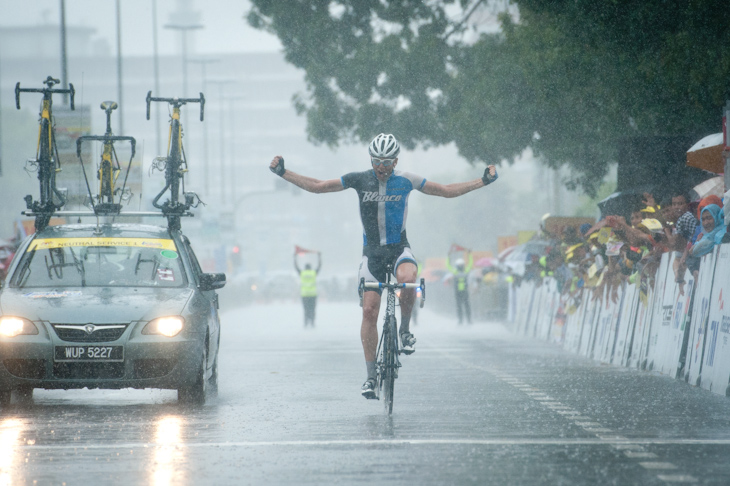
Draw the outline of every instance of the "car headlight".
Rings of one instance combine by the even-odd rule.
[[[181,331],[184,325],[184,318],[177,316],[169,316],[167,317],[160,317],[149,322],[142,330],[142,334],[151,335],[157,334],[158,335],[163,335],[169,337],[174,337]]]
[[[20,335],[36,335],[39,333],[37,328],[30,320],[23,318],[11,316],[2,316],[0,319],[0,336],[7,337],[14,337]]]

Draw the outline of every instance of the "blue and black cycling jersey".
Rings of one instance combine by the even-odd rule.
[[[352,188],[356,190],[359,198],[360,215],[364,233],[364,251],[388,245],[396,245],[409,246],[407,241],[405,227],[408,209],[408,196],[413,189],[421,191],[427,179],[414,174],[395,170],[386,182],[380,182],[377,178],[373,169],[361,172],[353,172],[342,176],[341,181],[344,188]]]

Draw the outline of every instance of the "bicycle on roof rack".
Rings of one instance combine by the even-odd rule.
[[[191,207],[195,207],[200,202],[200,198],[194,193],[185,191],[184,176],[188,169],[185,153],[182,141],[183,137],[183,127],[180,117],[180,108],[188,103],[200,103],[200,121],[204,121],[204,109],[205,99],[202,92],[199,98],[172,98],[152,97],[152,91],[148,91],[146,99],[147,106],[146,115],[148,121],[150,117],[150,108],[151,102],[166,102],[173,108],[170,118],[167,155],[163,157],[155,157],[153,164],[153,169],[157,169],[165,172],[166,185],[153,200],[153,206],[161,210],[168,218],[168,225],[174,229],[180,229],[180,216],[184,215]],[[160,205],[159,201],[169,189],[169,199]],[[183,201],[181,201],[181,188]]]
[[[383,395],[385,408],[388,414],[392,414],[394,391],[394,383],[398,375],[398,369],[402,366],[397,355],[401,353],[398,336],[397,321],[395,313],[396,301],[396,291],[402,289],[421,289],[420,307],[424,307],[425,299],[425,281],[422,277],[419,283],[400,283],[391,281],[392,265],[388,265],[386,282],[366,282],[362,277],[359,286],[360,305],[363,306],[363,296],[365,288],[382,289],[387,289],[387,302],[384,320],[376,355],[376,363],[377,373],[375,389],[379,400],[381,391]]]
[[[114,136],[111,127],[111,113],[119,106],[113,101],[104,101],[99,107],[106,112],[106,133],[101,136],[90,135],[77,138],[77,155],[81,164],[90,200],[95,214],[100,215],[118,215],[121,210],[123,200],[129,200],[131,194],[125,189],[136,147],[136,141],[134,137],[128,136]],[[97,172],[97,179],[99,180],[98,193],[96,200],[92,194],[91,189],[81,155],[81,146],[84,141],[99,141],[103,143],[101,159]],[[121,168],[114,145],[118,141],[129,141],[131,145],[131,152],[123,185],[121,189],[115,189],[116,184]],[[115,195],[118,195],[118,201],[115,203]]]
[[[61,81],[53,78],[49,75],[43,83],[46,88],[20,88],[20,82],[16,83],[15,90],[16,109],[20,110],[20,93],[42,93],[43,97],[40,108],[39,132],[36,158],[27,162],[37,170],[40,184],[40,200],[34,201],[31,195],[25,195],[26,208],[35,216],[35,230],[41,230],[47,226],[53,213],[65,205],[66,199],[56,186],[56,175],[61,169],[55,135],[52,110],[52,94],[70,94],[70,109],[75,110],[74,102],[75,90],[72,83],[67,90],[53,87]]]

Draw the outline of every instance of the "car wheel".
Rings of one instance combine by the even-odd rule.
[[[200,366],[195,383],[191,386],[185,386],[178,388],[178,401],[185,404],[202,405],[205,403],[207,382],[205,375],[207,364],[207,349],[204,348]]]
[[[210,380],[209,378],[208,388],[210,392],[213,396],[217,396],[218,392],[218,357],[216,357],[212,370]]]
[[[34,388],[31,386],[24,385],[18,387],[14,390],[18,403],[23,404],[31,404],[33,400],[33,396]]]
[[[11,390],[2,389],[1,391],[0,389],[0,405],[4,408],[10,405],[11,399]]]

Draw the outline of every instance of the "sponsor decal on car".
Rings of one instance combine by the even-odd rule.
[[[28,252],[38,250],[71,247],[107,247],[111,246],[124,247],[137,247],[158,248],[162,250],[169,250],[176,251],[176,247],[174,241],[170,239],[159,239],[141,238],[121,237],[117,238],[103,237],[78,237],[76,238],[40,238],[33,241],[26,250]]]
[[[65,291],[61,292],[55,291],[51,291],[47,292],[32,292],[22,295],[27,298],[60,298],[74,296],[81,296],[83,292],[79,291]]]

